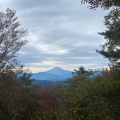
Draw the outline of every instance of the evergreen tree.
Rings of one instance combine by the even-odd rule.
[[[104,22],[107,28],[108,29],[104,32],[98,34],[103,35],[106,40],[106,41],[104,45],[102,45],[102,49],[101,50],[97,50],[98,54],[99,53],[110,60],[112,62],[116,64],[117,63],[119,63],[120,57],[120,9],[117,8],[113,10],[106,16],[105,17],[105,22]]]

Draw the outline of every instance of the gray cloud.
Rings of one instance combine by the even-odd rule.
[[[28,44],[21,49],[18,59],[28,67],[30,67],[33,72],[52,67],[59,66],[63,66],[61,67],[72,69],[78,67],[82,65],[89,68],[99,67],[103,67],[103,64],[109,62],[97,53],[95,51],[100,48],[99,45],[104,43],[103,37],[99,36],[97,33],[102,31],[106,28],[103,25],[103,21],[104,15],[106,15],[108,11],[104,11],[100,9],[95,10],[89,10],[86,5],[81,5],[80,1],[78,0],[33,0],[10,0],[12,1],[7,0],[3,1],[4,0],[0,0],[1,8],[1,10],[4,10],[9,7],[15,9],[17,12],[18,19],[21,23],[24,28],[28,28],[28,32],[29,32],[28,36],[26,38],[29,42]]]

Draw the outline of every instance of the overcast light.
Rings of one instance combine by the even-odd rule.
[[[106,30],[103,24],[104,17],[108,11],[100,9],[95,10],[91,10],[85,5],[81,5],[80,0],[0,0],[0,10],[5,12],[5,9],[10,8],[16,10],[16,14],[23,28],[27,28],[29,34],[25,38],[29,41],[28,44],[23,47],[19,53],[18,60],[22,63],[33,72],[43,71],[57,66],[61,67],[65,69],[72,70],[78,68],[79,66],[83,66],[87,68],[100,68],[106,66],[108,63],[107,59],[97,53],[96,54],[96,49],[100,49],[100,45],[104,43],[104,38],[96,33]]]

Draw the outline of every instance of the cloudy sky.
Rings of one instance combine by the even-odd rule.
[[[96,33],[106,30],[103,24],[104,16],[109,12],[101,9],[94,10],[90,10],[86,5],[81,5],[80,0],[0,0],[0,11],[4,11],[9,8],[16,10],[16,15],[22,26],[20,27],[27,28],[29,34],[25,37],[28,41],[27,45],[26,45],[20,50],[18,59],[28,68],[33,72],[43,71],[58,66],[70,70],[76,69],[80,66],[83,66],[87,68],[102,68],[108,64],[108,60],[104,58],[100,54],[96,53],[96,49],[100,49],[100,45],[104,44],[104,38]]]

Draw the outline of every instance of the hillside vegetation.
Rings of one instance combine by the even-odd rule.
[[[120,118],[120,70],[115,68],[113,70],[112,68],[109,72],[104,71],[104,75],[103,76],[99,76],[95,78],[90,78],[85,74],[82,75],[78,75],[71,79],[69,81],[64,88],[59,84],[53,85],[52,87],[44,89],[41,87],[37,85],[28,85],[21,83],[21,81],[16,78],[13,73],[8,73],[1,74],[0,79],[0,113],[0,119],[3,120],[48,120],[46,119],[53,120],[119,120]]]

